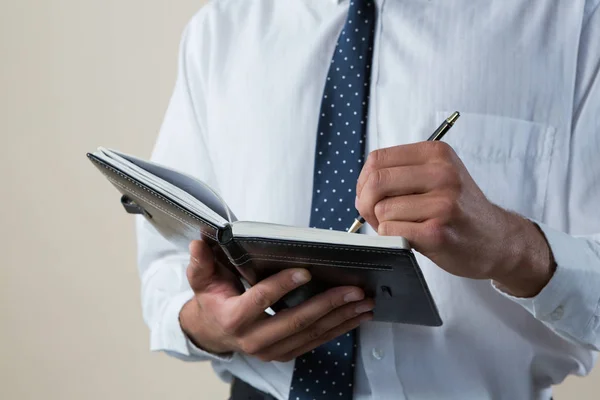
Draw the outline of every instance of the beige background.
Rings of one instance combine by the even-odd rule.
[[[114,190],[87,161],[84,154],[102,144],[143,156],[149,155],[174,83],[179,37],[187,20],[204,2],[199,0],[101,0],[0,0],[0,119],[2,139],[0,150],[1,217],[0,248],[3,260],[0,270],[0,399],[226,399],[228,389],[214,377],[208,364],[185,363],[148,351],[148,333],[141,316],[132,219],[123,213]],[[571,378],[557,389],[556,399],[598,399],[600,372],[584,379]]]

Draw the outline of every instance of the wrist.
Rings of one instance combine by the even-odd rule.
[[[497,269],[491,278],[499,289],[515,297],[528,298],[536,296],[549,282],[555,270],[555,264],[551,249],[541,229],[533,222],[515,214],[511,214],[509,234],[507,240],[505,263]]]
[[[224,356],[232,353],[233,350],[215,340],[211,339],[206,325],[203,320],[202,311],[199,305],[195,299],[190,299],[182,308],[179,315],[179,320],[182,331],[189,341],[196,347],[201,350],[211,353],[215,355]]]

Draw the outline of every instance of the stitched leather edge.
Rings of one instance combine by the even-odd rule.
[[[369,266],[373,268],[360,268],[363,269],[394,270],[394,266],[385,264],[380,264],[345,261],[335,261],[323,259],[281,256],[264,254],[253,254],[247,253],[246,255],[237,259],[239,260],[245,257],[250,257],[248,259],[238,265],[242,265],[254,259],[255,260],[262,259],[258,257],[266,257],[266,259],[276,261],[304,263],[309,262],[312,264],[318,264],[314,262],[322,262],[318,265],[339,266],[349,264],[353,264],[357,266]]]
[[[142,199],[173,218],[191,228],[197,229],[197,227],[191,224],[177,216],[161,206],[157,204],[143,195],[136,191],[131,189],[110,177],[107,177],[108,180],[117,186],[133,194]],[[208,232],[202,232],[214,240],[216,240],[215,236]],[[202,222],[201,219],[197,221]]]
[[[309,244],[293,243],[285,242],[267,241],[255,239],[248,239],[235,237],[235,241],[241,241],[249,243],[256,242],[256,243],[273,244],[284,246],[301,247],[317,248],[324,249],[347,250],[355,251],[360,252],[370,252],[374,253],[392,255],[396,256],[404,252],[408,252],[411,250],[405,249],[399,249],[395,252],[389,251],[371,249],[365,248],[366,249],[340,245],[331,244],[321,245]]]
[[[150,190],[131,178],[117,170],[113,167],[97,161],[98,160],[93,159],[96,164],[101,166],[106,169],[111,171],[119,176],[152,195],[168,203],[193,219],[210,228],[218,230],[218,228],[196,216],[170,200],[161,195]],[[129,191],[156,207],[187,226],[191,228],[198,228],[183,220],[139,193],[117,181],[109,175],[105,174],[108,180],[125,190]],[[216,240],[216,237],[209,233],[203,232],[214,240]]]
[[[305,264],[305,261],[285,260],[281,260],[274,257],[265,258],[257,257],[252,257],[236,266],[242,266],[247,263],[253,261],[279,261],[283,263]],[[371,267],[349,266],[343,266],[346,268],[353,268],[363,270],[372,270],[387,271],[392,272],[392,269],[377,268]],[[314,261],[315,262],[311,262],[311,265],[316,265],[334,267],[342,267],[338,264],[323,263]]]

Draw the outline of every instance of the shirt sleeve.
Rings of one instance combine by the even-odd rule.
[[[544,233],[556,260],[556,272],[543,290],[533,298],[515,298],[497,289],[500,293],[526,308],[532,314],[558,334],[567,339],[592,350],[600,351],[600,116],[600,49],[597,40],[600,36],[600,10],[598,3],[589,1],[584,18],[579,51],[572,126],[568,181],[565,199],[569,232],[563,232],[536,221]]]
[[[600,238],[596,235],[588,237],[577,237],[553,229],[544,224],[538,223],[544,233],[553,253],[557,265],[555,273],[549,282],[537,296],[530,298],[520,298],[512,296],[495,287],[503,295],[521,305],[539,320],[543,322],[558,334],[570,341],[575,342],[591,350],[600,351]]]
[[[183,34],[180,47],[177,79],[171,99],[151,157],[152,161],[179,170],[203,180],[214,188],[218,188],[218,182],[214,173],[209,151],[206,144],[205,107],[204,96],[207,69],[204,60],[209,49],[204,31],[205,7],[188,24]],[[189,254],[177,248],[164,238],[142,217],[138,216],[136,220],[136,230],[138,250],[138,262],[141,285],[143,318],[150,331],[150,347],[152,351],[162,351],[172,356],[189,361],[197,361],[208,360],[226,362],[232,357],[222,357],[205,352],[193,345],[182,330],[179,321],[179,313],[185,303],[194,297],[186,276],[186,270],[189,260]]]

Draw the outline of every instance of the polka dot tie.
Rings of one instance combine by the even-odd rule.
[[[348,16],[337,42],[325,85],[318,128],[312,205],[310,225],[314,227],[335,230],[347,230],[357,213],[354,207],[356,182],[364,161],[372,52],[376,11],[373,0],[351,0]],[[297,358],[291,385],[289,400],[351,399],[353,391],[355,340],[356,333],[351,331]]]

